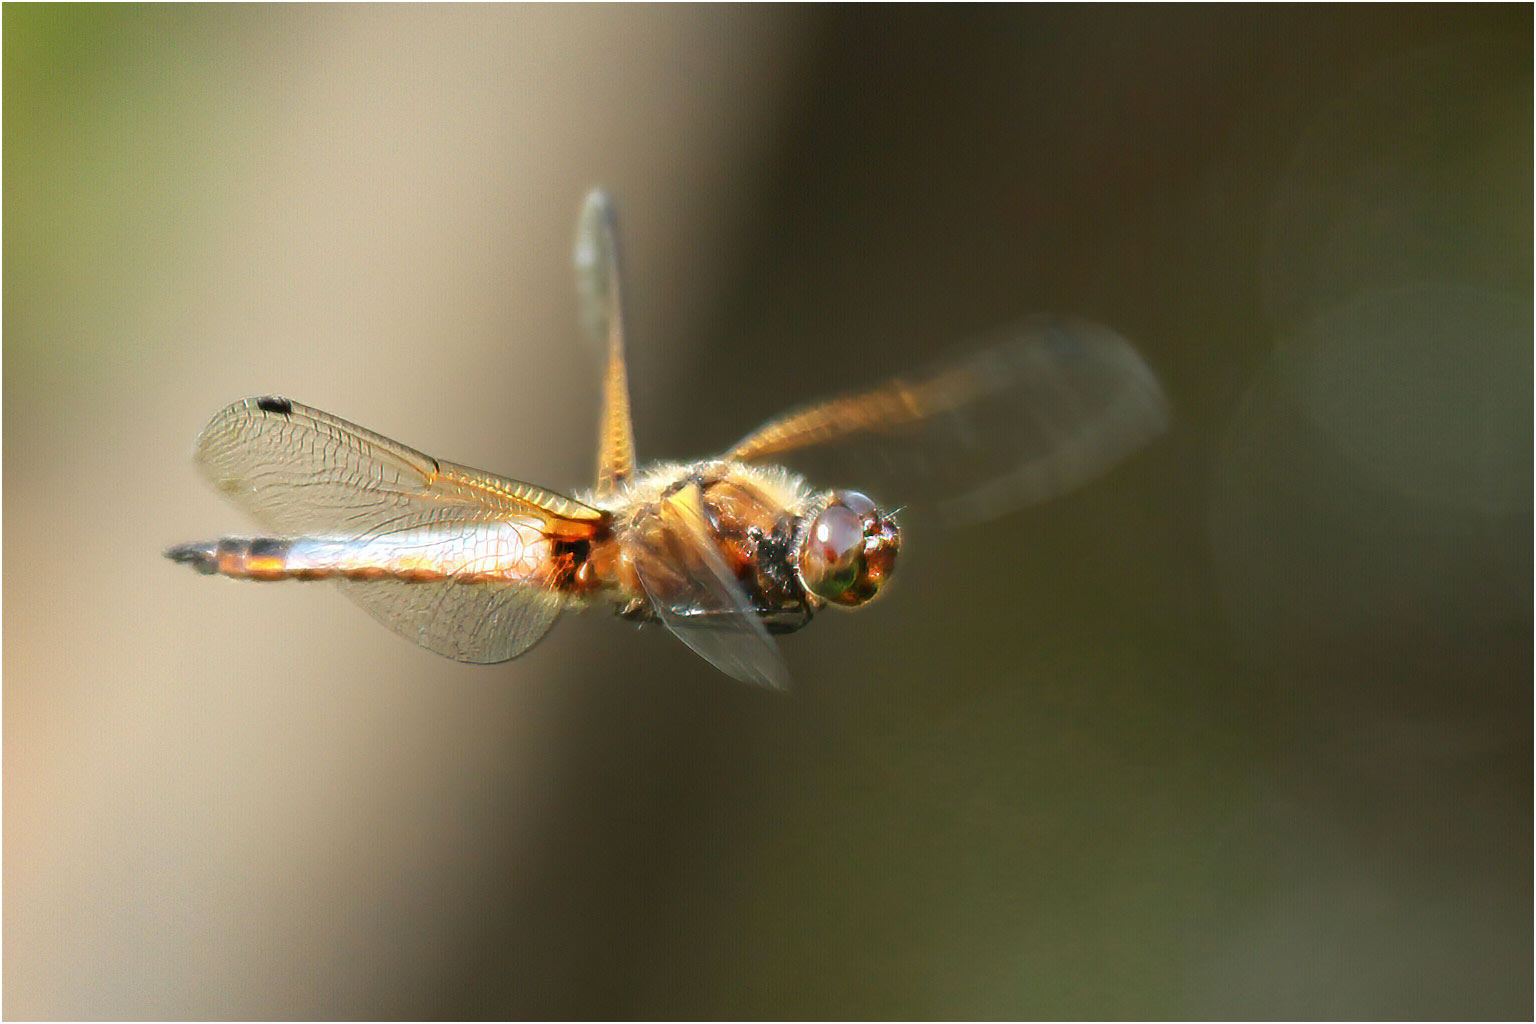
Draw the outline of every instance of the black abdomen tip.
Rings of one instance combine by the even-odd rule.
[[[176,562],[188,565],[199,573],[211,575],[218,572],[216,545],[209,543],[193,543],[180,545],[167,549],[164,553],[166,557]]]
[[[289,399],[273,396],[257,398],[257,407],[263,411],[285,415],[292,414],[292,403]]]

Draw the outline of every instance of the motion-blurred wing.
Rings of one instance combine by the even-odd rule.
[[[250,398],[231,405],[215,416],[196,441],[197,459],[212,482],[266,527],[287,534],[359,540],[429,527],[448,531],[509,522],[532,544],[545,535],[575,541],[591,535],[603,521],[604,514],[556,493],[436,459],[320,411],[280,398]],[[533,582],[447,580],[421,583],[387,580],[338,580],[341,591],[395,631],[435,653],[464,662],[489,663],[507,660],[527,650],[551,628],[565,601],[561,595]]]
[[[716,547],[698,487],[691,485],[659,502],[654,518],[630,533],[627,553],[656,616],[691,649],[734,679],[780,688],[788,686],[788,673],[778,649]]]
[[[620,266],[615,213],[611,199],[600,188],[589,192],[578,221],[574,252],[580,321],[585,334],[606,354],[596,487],[598,494],[607,494],[634,475],[636,461],[627,377]]]
[[[824,400],[771,421],[736,444],[724,457],[744,461],[822,447],[845,450],[838,464],[850,477],[835,482],[855,487],[872,478],[888,489],[877,495],[889,502],[931,502],[951,522],[974,522],[1059,495],[1103,473],[1166,429],[1168,408],[1156,378],[1131,345],[1109,328],[1082,320],[1038,316],[1007,332],[987,346],[918,374],[892,379],[869,390]]]

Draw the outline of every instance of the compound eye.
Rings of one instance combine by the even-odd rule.
[[[837,490],[834,494],[831,504],[846,507],[858,515],[865,525],[866,533],[880,519],[877,507],[873,501],[861,492],[849,490]]]
[[[826,600],[839,603],[855,603],[848,600],[850,590],[859,579],[863,569],[865,536],[864,521],[856,511],[842,505],[830,505],[816,516],[808,530],[799,561],[801,579],[807,590]]]

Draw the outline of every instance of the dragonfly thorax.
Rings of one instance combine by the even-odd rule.
[[[611,495],[583,496],[590,504],[607,509],[613,517],[615,553],[611,582],[623,616],[650,620],[662,603],[674,614],[689,616],[696,596],[683,573],[674,589],[666,584],[673,578],[662,566],[713,560],[739,586],[748,606],[770,632],[790,632],[806,624],[816,609],[828,603],[849,607],[871,600],[890,573],[900,541],[896,524],[863,495],[853,491],[815,491],[799,476],[780,467],[715,460],[689,464],[663,463],[643,471]],[[678,551],[675,532],[662,526],[696,501],[699,521],[692,541],[708,550]]]

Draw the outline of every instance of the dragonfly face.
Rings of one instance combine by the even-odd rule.
[[[814,515],[803,518],[796,547],[796,574],[804,588],[820,600],[851,607],[865,603],[874,597],[891,574],[900,545],[900,533],[893,517],[882,514],[868,497],[856,491],[839,490],[831,493],[827,505]]]
[[[266,397],[239,401],[216,414],[197,441],[197,459],[210,480],[271,533],[172,547],[166,555],[203,573],[258,580],[330,580],[384,623],[427,649],[463,662],[494,663],[518,656],[539,641],[564,609],[606,603],[628,619],[660,622],[717,668],[739,679],[783,687],[789,678],[773,635],[801,628],[823,606],[855,607],[873,600],[892,576],[902,541],[896,519],[859,490],[816,490],[797,474],[762,459],[836,448],[866,452],[856,465],[888,467],[904,501],[926,500],[947,518],[975,520],[1053,496],[1096,476],[1162,430],[1167,416],[1157,381],[1127,342],[1104,328],[1078,321],[1038,318],[935,368],[807,406],[760,426],[716,460],[637,467],[630,416],[617,250],[611,205],[600,191],[589,196],[578,225],[576,258],[583,325],[607,356],[595,487],[575,497],[446,462],[289,399]]]

